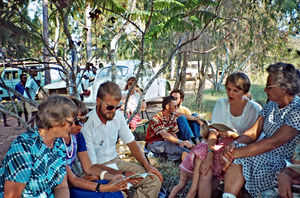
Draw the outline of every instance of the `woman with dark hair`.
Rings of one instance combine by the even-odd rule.
[[[37,115],[37,128],[26,132],[17,137],[10,147],[0,167],[0,197],[69,197],[69,193],[66,172],[66,157],[65,148],[61,138],[66,136],[70,131],[71,127],[74,123],[74,119],[77,114],[77,107],[70,99],[62,96],[51,96],[39,105]]]
[[[84,103],[75,98],[70,98],[76,105],[78,109],[78,114],[74,124],[71,128],[70,134],[63,138],[63,144],[65,145],[67,156],[67,176],[70,187],[71,185],[70,192],[72,198],[84,198],[89,196],[93,197],[102,198],[106,197],[115,198],[119,198],[123,197],[122,193],[119,191],[127,188],[127,181],[125,180],[114,185],[111,184],[123,178],[122,171],[119,171],[119,174],[111,174],[104,169],[109,169],[108,167],[102,168],[105,165],[92,164],[87,152],[86,143],[82,133],[81,134],[81,129],[84,124],[89,118],[85,115],[88,113],[88,109],[86,108]],[[113,171],[117,173],[117,170]]]
[[[253,126],[242,134],[238,139],[227,148],[223,158],[229,163],[233,161],[225,173],[225,188],[223,196],[225,198],[235,197],[243,186],[244,184],[247,191],[254,197],[258,196],[265,197],[278,197],[278,194],[274,191],[276,177],[285,165],[285,159],[291,161],[295,147],[300,138],[299,129],[300,131],[300,99],[298,95],[300,86],[299,71],[293,65],[284,63],[276,63],[267,67],[268,76],[265,91],[267,94],[269,101],[262,110],[258,118]]]

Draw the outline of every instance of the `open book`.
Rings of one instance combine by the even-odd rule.
[[[214,123],[212,124],[207,121],[203,119],[200,120],[208,127],[208,128],[215,129],[222,132],[233,132],[237,134],[238,135],[237,131],[235,130],[237,129],[233,129],[222,123]]]
[[[144,178],[150,175],[154,175],[152,173],[148,173],[146,172],[144,173],[139,173],[126,177],[124,177],[124,178],[113,183],[110,185],[114,185],[118,183],[127,179],[129,179],[128,183],[129,182],[130,184],[130,179],[133,179]]]
[[[300,173],[300,164],[293,164],[290,162],[286,160],[285,159],[286,165],[286,167],[291,169],[298,173],[299,175]]]

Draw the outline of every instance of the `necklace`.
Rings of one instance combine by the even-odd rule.
[[[71,152],[69,153],[67,146],[65,142],[64,138],[62,138],[66,151],[68,159],[70,159],[72,157],[74,148],[72,137],[70,134],[71,144]]]

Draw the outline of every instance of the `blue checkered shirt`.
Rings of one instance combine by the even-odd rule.
[[[22,197],[54,197],[53,193],[53,189],[62,182],[63,178],[66,174],[66,154],[63,142],[60,138],[55,140],[53,149],[48,148],[43,142],[36,128],[34,131],[28,131],[22,134],[13,142],[0,166],[0,197],[3,197],[4,186],[5,180],[22,183],[26,183],[25,189],[23,191]]]

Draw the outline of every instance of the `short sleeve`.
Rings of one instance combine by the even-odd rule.
[[[27,183],[30,178],[31,173],[32,169],[32,163],[33,165],[30,149],[30,145],[25,142],[19,141],[19,139],[17,139],[11,146],[5,158],[6,161],[5,166],[5,172],[4,174],[5,180],[22,183]]]
[[[300,108],[297,108],[296,106],[296,108],[292,110],[286,118],[285,120],[285,124],[294,128],[299,131],[300,131]]]
[[[85,138],[84,137],[82,133],[80,131],[77,135],[76,133],[77,145],[77,152],[80,152],[87,151]]]
[[[268,102],[260,112],[260,115],[265,118],[270,113],[270,109],[273,109],[274,103],[272,102]]]
[[[160,131],[164,129],[163,125],[162,124],[157,118],[153,117],[151,120],[151,123],[150,121],[149,125],[152,129],[155,134],[159,134]]]

